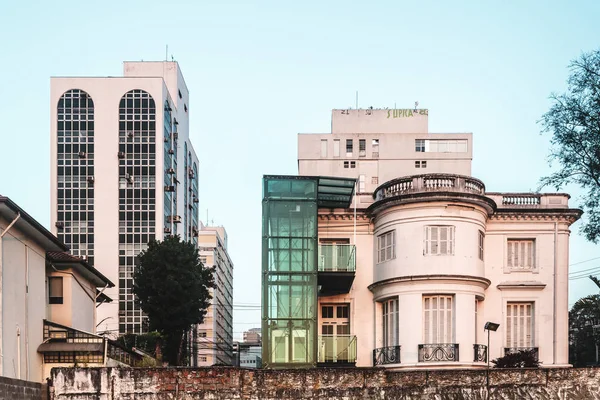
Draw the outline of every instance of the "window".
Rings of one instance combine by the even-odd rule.
[[[355,168],[356,166],[356,162],[354,161],[344,161],[344,168]]]
[[[49,289],[49,304],[63,304],[63,277],[48,277]]]
[[[421,139],[416,139],[415,142],[415,151],[418,152],[425,152],[425,140]]]
[[[453,334],[453,297],[446,295],[437,295],[433,296],[423,296],[423,324],[424,343],[429,344],[453,343],[454,339]]]
[[[510,348],[529,347],[534,347],[534,338],[533,334],[534,330],[533,306],[532,302],[517,303],[509,302],[507,303],[506,318],[506,347]]]
[[[336,157],[340,157],[340,141],[339,139],[335,139],[333,142],[333,156]]]
[[[347,156],[352,156],[353,150],[353,140],[351,139],[347,139],[346,142],[346,150]]]
[[[396,298],[394,299],[388,300],[382,303],[383,317],[383,347],[397,346],[398,344],[399,321],[398,314],[398,299]]]
[[[336,314],[337,318],[341,318],[348,319],[349,317],[349,305],[344,305],[342,306],[337,306],[336,309]]]
[[[427,161],[415,161],[415,168],[426,168],[427,166]]]
[[[326,158],[327,156],[328,149],[327,148],[327,140],[325,139],[326,140],[321,140],[321,158]]]
[[[479,259],[482,260],[484,259],[484,238],[485,236],[483,232],[478,230],[479,253]]]
[[[378,252],[378,264],[395,258],[395,231],[389,231],[378,236],[377,240]]]
[[[207,336],[207,332],[203,331],[205,332],[200,332],[198,333],[198,337],[202,338],[206,338]]]
[[[322,306],[321,308],[321,312],[322,318],[333,318],[334,313],[333,308],[333,306]]]
[[[359,193],[364,193],[366,189],[366,176],[364,175],[359,175]]]
[[[425,226],[425,234],[424,255],[454,255],[454,234],[455,226]]]
[[[366,155],[366,140],[364,139],[359,139],[359,156],[361,157],[365,157]]]
[[[182,95],[180,90],[178,90],[178,95],[181,100],[182,96]]]
[[[372,151],[374,155],[374,157],[376,157],[375,155],[376,153],[378,157],[379,151],[379,139],[372,139]]]
[[[202,362],[207,362],[207,356],[199,356],[199,361]]]
[[[375,176],[373,177],[372,178],[372,184],[377,185],[378,185],[378,178],[379,177]]]
[[[508,239],[507,244],[507,265],[510,270],[533,270],[535,267],[535,240],[531,239]]]

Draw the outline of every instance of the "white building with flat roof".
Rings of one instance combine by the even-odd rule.
[[[199,251],[201,262],[206,266],[215,268],[214,274],[215,288],[210,289],[212,299],[203,323],[198,325],[193,332],[192,343],[195,347],[192,352],[198,357],[191,365],[196,366],[227,365],[233,365],[233,264],[227,250],[228,240],[225,228],[221,226],[204,226],[201,222],[198,238]]]
[[[98,330],[115,334],[144,332],[146,318],[134,302],[132,276],[136,257],[152,239],[160,240],[166,235],[178,234],[184,239],[197,244],[198,220],[198,161],[189,137],[189,119],[190,107],[189,92],[177,62],[125,62],[122,77],[51,77],[51,219],[53,232],[68,245],[74,255],[86,257],[88,263],[96,267],[111,280],[118,283],[118,288],[107,290],[109,296],[119,300],[98,308]]]

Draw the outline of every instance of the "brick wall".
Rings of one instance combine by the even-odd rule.
[[[0,400],[47,400],[47,393],[46,386],[39,383],[32,382],[8,378],[4,377],[0,377]]]
[[[255,370],[221,367],[217,368],[149,368],[145,369],[115,368],[58,368],[52,370],[52,374],[56,400],[116,400],[159,400],[173,399],[182,400],[217,399],[325,399],[329,400],[388,399],[434,399],[473,400],[500,399],[504,400],[541,399],[600,399],[600,369],[490,370],[488,387],[486,370],[452,370],[391,372],[384,369],[366,368],[342,369],[271,370]]]

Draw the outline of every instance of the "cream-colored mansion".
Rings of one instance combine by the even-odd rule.
[[[580,217],[581,210],[569,208],[567,194],[516,193],[495,193],[487,191],[483,182],[471,176],[472,134],[437,134],[428,132],[428,110],[357,110],[332,111],[332,134],[299,134],[298,145],[299,176],[265,176],[263,207],[263,366],[270,367],[354,365],[396,368],[485,368],[487,355],[493,359],[521,349],[535,349],[543,366],[564,366],[568,364],[568,261],[570,225]],[[487,321],[499,324],[487,347],[488,333],[484,328]]]

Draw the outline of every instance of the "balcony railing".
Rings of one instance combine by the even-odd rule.
[[[441,344],[419,344],[418,349],[418,362],[432,362],[455,361],[459,361],[459,345],[455,343],[445,343]]]
[[[344,364],[352,364],[356,363],[357,351],[357,340],[355,335],[319,335],[319,354],[318,361],[319,363]]]
[[[481,195],[485,195],[485,187],[482,181],[471,177],[458,175],[446,174],[428,174],[426,175],[418,175],[401,178],[390,181],[381,186],[376,190],[374,195],[375,201],[378,201],[398,196],[424,192],[433,192],[437,191],[446,192],[453,192],[472,193]]]
[[[539,348],[537,347],[505,347],[504,349],[504,353],[505,355],[514,353],[525,352],[533,352],[534,356],[536,360],[539,360]]]
[[[354,272],[356,269],[355,245],[343,244],[320,244],[318,251],[318,270],[325,272]]]
[[[393,346],[378,348],[373,350],[373,366],[389,364],[396,364],[401,363],[401,346]]]
[[[474,362],[487,362],[487,346],[485,345],[479,344],[475,344],[473,345],[474,351]]]

